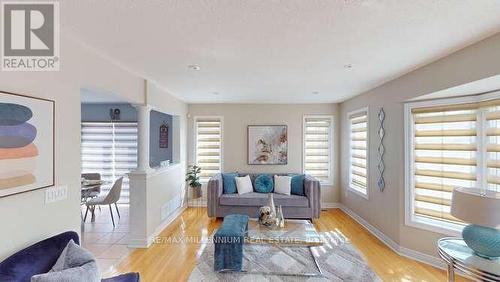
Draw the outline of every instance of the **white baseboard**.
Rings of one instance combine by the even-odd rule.
[[[207,200],[195,200],[192,199],[188,200],[188,207],[207,207]]]
[[[340,208],[341,204],[336,202],[325,202],[321,203],[321,209],[323,210],[325,209]]]
[[[154,241],[156,237],[182,213],[187,207],[187,205],[185,205],[178,208],[168,217],[163,221],[160,224],[151,235],[146,238],[142,239],[130,239],[128,243],[128,247],[133,248],[149,248]]]
[[[153,242],[156,237],[169,225],[179,216],[183,213],[182,212],[188,207],[185,205],[178,208],[168,217],[156,228],[152,235],[149,236],[147,240],[148,246],[146,247],[149,247]]]
[[[346,213],[376,237],[382,242],[399,255],[427,264],[440,269],[446,269],[446,263],[439,258],[434,256],[423,253],[401,246],[394,241],[368,222],[351,210],[345,206],[339,203],[340,209]]]

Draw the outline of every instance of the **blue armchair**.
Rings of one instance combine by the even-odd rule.
[[[72,239],[75,243],[79,244],[79,238],[77,233],[72,231],[68,231],[41,241],[18,252],[9,257],[0,263],[0,281],[5,282],[29,282],[32,276],[48,272],[52,267],[67,244]],[[102,282],[139,282],[140,278],[138,273],[129,273],[102,280]]]

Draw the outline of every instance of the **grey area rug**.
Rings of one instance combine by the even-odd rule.
[[[213,270],[213,259],[214,247],[212,243],[207,244],[190,276],[189,281],[311,281],[381,281],[378,277],[369,267],[358,250],[339,232],[330,231],[319,233],[325,242],[323,246],[310,248],[304,247],[286,247],[280,248],[268,245],[244,244],[243,269],[249,273],[218,273]],[[312,256],[315,256],[323,275],[311,277],[299,276],[292,276],[299,274],[311,274],[316,275],[320,274]]]

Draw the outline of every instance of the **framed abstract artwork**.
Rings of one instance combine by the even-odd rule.
[[[249,125],[247,129],[248,139],[248,165],[286,165],[288,160],[288,146],[287,125]]]
[[[0,91],[0,197],[4,197],[47,187],[54,185],[55,174],[54,155],[54,143],[55,101]]]

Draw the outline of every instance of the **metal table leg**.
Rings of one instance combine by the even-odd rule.
[[[454,266],[452,262],[450,262],[449,264],[448,262],[447,274],[448,278],[448,282],[453,282],[455,281],[454,272]]]

